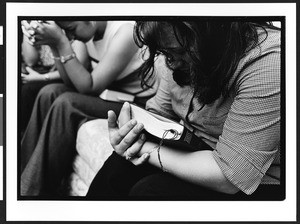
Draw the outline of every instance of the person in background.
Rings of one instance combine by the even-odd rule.
[[[65,193],[61,186],[62,179],[68,175],[75,152],[75,147],[77,131],[81,124],[89,120],[106,117],[108,109],[120,110],[122,104],[118,102],[110,102],[99,99],[98,95],[108,88],[132,94],[138,102],[142,102],[155,94],[155,88],[150,88],[141,85],[141,80],[136,71],[143,62],[141,50],[135,43],[133,37],[134,21],[46,21],[38,22],[33,34],[26,33],[35,45],[50,45],[56,64],[56,66],[64,83],[47,85],[39,93],[34,106],[33,112],[21,143],[21,156],[20,169],[21,177],[20,190],[22,196],[60,196]],[[87,70],[79,61],[70,44],[72,38],[86,43],[88,54],[92,64],[91,71]],[[33,28],[24,24],[26,31]]]
[[[108,111],[108,124],[110,139],[114,152],[106,161],[92,182],[87,195],[87,199],[154,199],[231,200],[248,199],[283,200],[280,172],[280,103],[281,43],[280,30],[267,22],[206,20],[200,19],[196,21],[142,21],[137,23],[135,35],[137,43],[148,47],[150,55],[141,69],[142,75],[146,80],[151,74],[142,73],[152,68],[157,55],[164,54],[167,66],[173,73],[162,78],[156,95],[147,102],[146,109],[172,119],[180,119],[188,129],[209,146],[208,148],[199,148],[193,152],[187,151],[184,147],[176,148],[148,140],[143,132],[143,125],[132,118],[129,104],[125,103],[118,118],[113,111]]]
[[[22,82],[21,91],[21,132],[24,132],[29,120],[36,97],[40,89],[46,85],[52,83],[58,83],[62,82],[59,73],[56,68],[52,53],[50,47],[47,45],[37,45],[33,46],[31,42],[26,35],[23,35],[23,39],[21,47],[22,51],[22,59],[23,59],[21,75]],[[89,62],[87,53],[86,48],[84,43],[80,41],[72,41],[71,45],[79,60],[87,69],[89,65],[88,61]],[[32,21],[28,24],[34,25],[35,21]]]

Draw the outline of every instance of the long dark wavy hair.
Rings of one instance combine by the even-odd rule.
[[[240,60],[247,52],[260,44],[258,38],[257,28],[261,26],[266,34],[264,41],[267,37],[267,28],[277,29],[270,23],[264,22],[223,21],[219,20],[177,21],[179,20],[161,21],[137,21],[135,28],[135,42],[141,47],[146,44],[148,51],[144,64],[139,68],[142,79],[142,85],[148,86],[153,79],[154,63],[159,53],[165,55],[166,60],[166,64],[173,72],[173,78],[179,86],[189,85],[193,88],[198,101],[205,104],[211,103],[221,96],[226,97],[229,91],[228,83],[235,71]],[[178,62],[178,59],[174,60],[166,44],[171,34],[175,37],[180,46],[177,50],[178,54],[188,55],[189,59],[188,62],[183,59]],[[175,64],[181,63],[179,67],[174,69]]]

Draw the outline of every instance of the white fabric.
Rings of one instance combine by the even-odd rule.
[[[76,149],[78,154],[75,158],[73,165],[73,172],[70,177],[70,190],[69,194],[72,196],[85,196],[92,181],[98,171],[103,165],[105,161],[111,154],[113,150],[108,138],[107,121],[106,119],[96,119],[85,123],[79,128],[77,136]]]

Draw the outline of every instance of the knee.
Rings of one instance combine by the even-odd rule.
[[[130,196],[136,196],[141,197],[146,196],[160,196],[162,192],[161,185],[160,187],[161,183],[162,179],[161,179],[160,175],[154,175],[156,174],[145,177],[136,183],[131,189],[129,193]]]
[[[64,110],[66,110],[68,108],[73,107],[74,103],[76,102],[76,98],[72,92],[65,92],[57,97],[53,103],[52,107],[54,107],[56,109],[60,108]]]
[[[39,91],[37,98],[42,101],[54,101],[64,90],[63,91],[64,87],[63,84],[49,84],[45,86]]]

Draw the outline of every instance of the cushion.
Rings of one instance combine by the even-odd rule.
[[[84,123],[79,129],[77,135],[76,146],[77,154],[73,163],[73,172],[70,177],[70,189],[69,194],[72,196],[85,196],[92,181],[96,174],[103,165],[105,161],[111,154],[113,150],[108,138],[107,119],[97,119]]]

